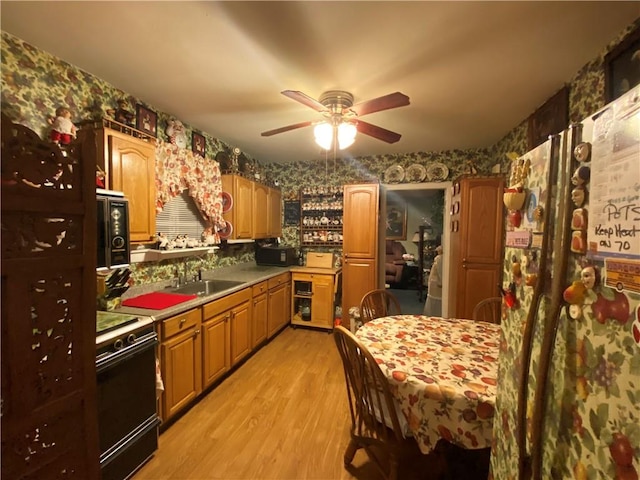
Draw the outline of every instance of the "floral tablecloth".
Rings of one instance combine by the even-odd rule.
[[[398,315],[376,319],[365,324],[357,331],[356,336],[369,350],[389,379],[392,391],[422,452],[429,453],[435,446],[439,438],[443,438],[463,448],[475,449],[491,447],[494,411],[497,388],[498,357],[501,326],[483,322],[416,315]]]

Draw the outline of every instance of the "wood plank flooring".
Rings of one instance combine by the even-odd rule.
[[[343,454],[349,439],[349,417],[345,385],[341,362],[331,334],[316,330],[287,328],[212,391],[188,412],[161,434],[157,454],[133,476],[133,480],[248,480],[252,479],[295,480],[299,479],[320,480],[380,480],[380,476],[361,450],[357,454],[350,472],[343,467]],[[434,473],[428,463],[415,475],[419,478],[439,478],[426,473]]]

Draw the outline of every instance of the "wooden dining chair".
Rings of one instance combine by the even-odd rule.
[[[474,307],[472,315],[474,320],[479,321],[483,321],[496,324],[501,324],[502,297],[490,297],[481,301]]]
[[[387,316],[401,314],[401,308],[399,302],[396,297],[385,289],[377,289],[368,292],[364,295],[360,303],[360,316],[363,324],[373,319]]]
[[[334,330],[334,339],[342,360],[346,382],[351,421],[350,440],[344,454],[344,467],[349,468],[357,451],[363,448],[373,463],[387,480],[398,480],[398,467],[410,464],[409,457],[417,458],[421,456],[415,439],[409,434],[408,425],[401,412],[397,411],[388,380],[371,354],[350,331],[338,325]]]

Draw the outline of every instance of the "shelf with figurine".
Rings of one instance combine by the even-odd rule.
[[[343,186],[312,186],[300,188],[300,241],[302,246],[341,246],[343,238]]]
[[[219,247],[215,241],[215,237],[206,231],[203,233],[202,240],[190,237],[186,234],[177,235],[174,239],[170,239],[167,235],[161,232],[157,234],[154,248],[141,248],[131,252],[131,263],[136,263],[153,261],[157,261],[170,258],[176,258],[197,255],[205,253],[214,253]]]

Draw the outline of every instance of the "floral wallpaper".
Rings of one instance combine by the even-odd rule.
[[[547,426],[544,437],[550,440],[544,447],[543,478],[571,478],[595,480],[603,478],[638,479],[640,443],[640,382],[635,380],[640,372],[638,348],[629,341],[630,315],[624,323],[610,317],[598,322],[593,307],[598,294],[612,301],[617,296],[607,289],[599,287],[588,293],[590,303],[583,310],[583,318],[578,321],[562,316],[556,341]],[[105,82],[2,31],[2,51],[1,108],[16,122],[26,125],[44,137],[48,135],[48,119],[59,105],[67,105],[73,112],[76,123],[85,118],[99,118],[122,98],[132,113],[141,101]],[[442,162],[450,169],[448,180],[475,170],[480,174],[488,174],[494,164],[501,163],[503,173],[509,170],[508,151],[523,154],[527,151],[527,120],[523,120],[500,141],[483,149],[422,152],[354,158],[344,157],[322,163],[301,161],[290,164],[265,164],[259,166],[269,180],[278,181],[285,199],[297,199],[299,190],[304,185],[341,185],[346,183],[381,180],[387,168],[396,164],[406,168],[414,162],[427,167],[434,162]],[[509,311],[502,324],[500,371],[501,384],[497,399],[491,465],[493,479],[517,479],[515,423],[518,380],[521,367],[520,350],[526,312],[531,305],[532,289],[521,285],[517,287],[521,308]],[[569,117],[572,122],[578,121],[604,106],[604,55],[622,40],[632,29],[640,24],[638,19],[570,79]],[[205,270],[254,260],[254,244],[236,244],[223,247],[216,254],[134,265],[133,277],[138,285],[171,278],[178,262],[194,272],[199,266]],[[200,132],[206,139],[206,158],[213,159],[217,153],[230,150],[230,146],[206,132]],[[174,117],[144,104],[157,113],[159,138],[166,141],[164,128]],[[532,372],[536,372],[539,347],[546,332],[538,326],[535,331]],[[283,241],[296,246],[300,244],[298,227],[284,226]],[[504,261],[504,278],[507,282],[512,276],[511,255],[519,253],[507,248]],[[638,308],[638,298],[627,297],[630,313]],[[578,276],[577,259],[572,259],[570,276]],[[536,375],[530,375],[530,392],[535,387]],[[538,182],[541,176],[539,172],[531,181]],[[542,314],[548,306],[544,302],[540,307]]]

